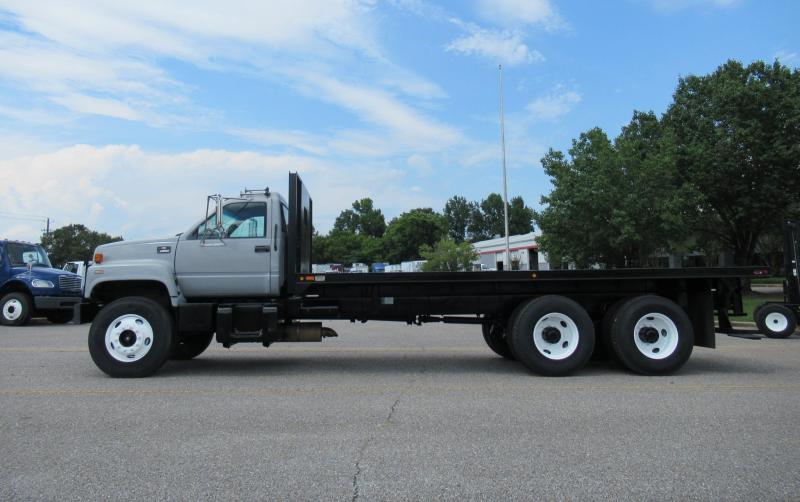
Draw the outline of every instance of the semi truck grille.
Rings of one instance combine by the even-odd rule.
[[[59,276],[59,287],[63,290],[74,290],[79,291],[81,288],[81,279],[77,276],[73,277],[69,276],[65,276],[61,275],[63,276]]]

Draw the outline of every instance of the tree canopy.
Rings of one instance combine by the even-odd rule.
[[[60,267],[69,261],[92,261],[95,247],[111,242],[121,241],[123,237],[114,237],[108,234],[91,230],[81,224],[72,224],[57,229],[48,234],[44,233],[41,238],[41,243],[47,252],[51,262],[55,267]]]
[[[420,252],[423,259],[427,260],[421,269],[424,271],[467,271],[471,270],[473,262],[477,260],[478,255],[473,246],[467,242],[456,243],[454,239],[447,237],[438,242],[433,247],[426,245],[422,245]]]
[[[384,238],[383,246],[385,259],[392,263],[398,263],[403,261],[420,259],[420,247],[424,245],[433,246],[447,234],[447,226],[445,218],[429,208],[419,208],[403,213],[388,224]]]
[[[728,61],[710,75],[681,77],[672,103],[664,117],[664,123],[674,138],[674,161],[679,175],[684,182],[696,189],[698,201],[695,213],[689,222],[699,234],[732,250],[737,264],[751,264],[761,235],[765,229],[777,226],[800,197],[800,73],[776,62],[772,64],[757,61],[745,67],[738,61]]]
[[[337,218],[334,224],[334,230],[340,231],[351,234],[357,234],[381,238],[386,230],[386,225],[384,217],[380,209],[374,209],[373,202],[370,198],[364,198],[353,202],[352,209],[344,210]]]
[[[644,266],[657,252],[684,252],[691,249],[732,250],[737,264],[752,264],[759,240],[768,230],[780,227],[781,219],[798,207],[800,197],[800,74],[777,63],[770,65],[758,61],[746,67],[730,60],[708,76],[691,76],[680,79],[672,104],[660,120],[654,113],[634,112],[633,118],[612,143],[599,127],[581,134],[566,155],[553,149],[541,160],[546,173],[552,178],[553,190],[541,199],[544,207],[535,217],[543,233],[539,243],[555,262],[561,260],[583,266],[599,263],[609,266]]]

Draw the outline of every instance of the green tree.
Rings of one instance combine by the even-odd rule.
[[[114,237],[108,234],[91,230],[81,224],[72,224],[57,229],[48,234],[42,234],[41,243],[46,250],[53,265],[59,268],[69,261],[92,261],[95,248],[100,245],[112,242],[121,241],[123,237]]]
[[[386,229],[385,219],[380,209],[375,209],[372,201],[369,197],[353,202],[352,208],[341,212],[335,221],[333,229],[352,234],[365,235],[380,238],[384,233]]]
[[[564,262],[574,262],[580,267],[586,267],[596,262],[616,261],[615,250],[608,239],[610,217],[617,204],[615,187],[620,183],[616,179],[617,154],[606,134],[598,127],[580,135],[574,142],[569,152],[571,158],[567,159],[562,152],[550,150],[542,160],[542,164],[554,187],[550,194],[542,197],[543,210],[535,215],[536,221],[543,233],[537,242],[548,255],[553,263]]]
[[[349,233],[344,231],[334,229],[326,236],[315,235],[312,244],[314,263],[333,263],[348,264],[360,262],[369,264],[382,261],[382,243],[381,239],[367,235]]]
[[[742,265],[752,263],[759,239],[766,228],[772,228],[800,198],[800,73],[778,63],[769,64],[759,61],[745,67],[737,61],[728,61],[710,75],[682,77],[663,121],[674,138],[674,155],[678,173],[685,184],[695,188],[698,199],[690,225],[698,234],[733,250],[736,263]]]
[[[476,203],[467,201],[467,199],[461,196],[453,196],[446,202],[443,213],[447,223],[448,229],[448,234],[456,243],[460,243],[466,240],[468,230],[472,221],[472,216],[478,207]]]
[[[467,271],[471,270],[473,262],[477,261],[477,253],[471,244],[467,242],[456,243],[454,239],[447,237],[438,242],[432,247],[425,244],[421,246],[420,253],[423,259],[427,260],[421,269],[424,271]]]
[[[509,235],[522,235],[533,231],[533,223],[535,212],[532,208],[525,206],[524,199],[520,196],[515,196],[509,202]]]
[[[420,246],[425,245],[432,246],[447,234],[447,224],[445,218],[429,208],[419,208],[403,213],[388,224],[383,240],[384,257],[391,263],[397,263],[410,260],[420,259]]]
[[[473,241],[484,240],[505,235],[505,219],[503,198],[500,194],[491,193],[479,204],[474,204],[472,218],[468,230]],[[518,235],[531,232],[533,228],[534,211],[526,206],[522,197],[518,196],[512,198],[509,202],[509,235]]]
[[[560,152],[550,151],[542,161],[546,172],[552,178],[554,190],[541,200],[545,208],[535,217],[543,232],[539,245],[556,261],[573,262],[583,268],[598,262],[610,267],[628,267],[652,265],[654,254],[686,248],[689,239],[685,224],[687,212],[694,202],[694,190],[679,181],[671,157],[671,138],[663,129],[657,117],[652,113],[635,112],[632,119],[613,144],[602,130],[596,128],[584,133],[574,142],[568,159]]]

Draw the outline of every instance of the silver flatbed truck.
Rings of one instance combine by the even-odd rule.
[[[85,299],[76,312],[85,319],[94,315],[88,338],[91,357],[100,369],[113,377],[142,377],[154,373],[169,359],[191,359],[202,353],[214,339],[227,348],[237,343],[318,342],[337,333],[322,326],[321,320],[333,319],[398,321],[413,324],[436,322],[481,325],[487,345],[500,356],[519,361],[535,373],[548,376],[566,375],[582,369],[595,350],[604,349],[633,372],[651,375],[672,373],[685,364],[695,346],[715,347],[715,312],[721,331],[731,330],[729,315],[742,315],[741,278],[769,273],[756,267],[716,268],[582,270],[414,273],[312,274],[312,201],[299,176],[290,172],[288,200],[268,190],[244,191],[238,198],[208,197],[206,217],[175,238],[121,242],[98,246],[86,279]]]

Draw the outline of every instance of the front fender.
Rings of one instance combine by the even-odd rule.
[[[142,259],[140,260],[127,260],[116,263],[112,263],[105,265],[95,265],[90,267],[86,279],[86,284],[84,294],[85,298],[92,298],[92,294],[98,285],[111,282],[151,281],[163,284],[167,290],[170,297],[171,305],[176,306],[182,302],[182,296],[177,286],[174,271],[170,263],[159,260]]]

